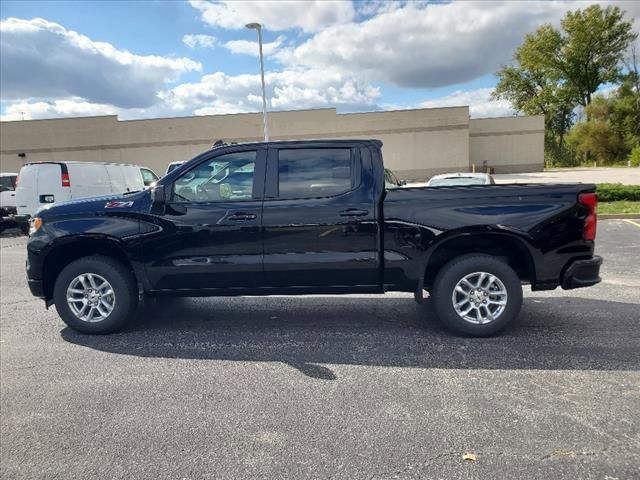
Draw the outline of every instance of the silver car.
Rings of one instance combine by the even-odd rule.
[[[426,187],[449,186],[488,185],[496,184],[493,178],[490,174],[484,173],[468,173],[458,172],[456,173],[450,173],[437,175],[431,178],[427,183]]]

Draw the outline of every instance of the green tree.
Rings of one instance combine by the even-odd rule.
[[[579,122],[571,131],[568,139],[569,143],[583,160],[592,159],[601,165],[613,164],[625,159],[628,151],[625,145],[624,130],[620,128],[620,112],[616,111],[617,100],[600,96],[594,96],[591,103],[586,107],[587,121]]]
[[[557,157],[564,148],[564,136],[571,126],[574,114],[572,103],[571,93],[562,82],[556,71],[548,67],[539,56],[539,52],[560,48],[561,38],[558,32],[548,25],[540,27],[534,34],[526,35],[523,43],[516,51],[514,55],[515,65],[502,67],[497,73],[498,83],[492,95],[495,98],[508,100],[517,111],[530,115],[543,115],[545,119],[545,150]]]
[[[637,36],[632,30],[632,21],[624,20],[624,12],[618,7],[610,6],[604,9],[599,5],[592,5],[583,10],[567,13],[561,24],[564,34],[562,38],[562,48],[549,58],[552,68],[557,69],[561,77],[574,91],[578,103],[585,107],[590,104],[593,95],[602,84],[616,82],[621,78],[621,64],[627,50]]]
[[[632,30],[632,21],[626,20],[620,7],[592,5],[582,10],[567,13],[561,22],[560,31],[549,24],[542,25],[533,33],[526,35],[522,44],[515,52],[513,65],[503,66],[497,73],[498,83],[493,93],[493,98],[509,100],[516,110],[531,115],[540,114],[545,116],[545,149],[554,161],[565,161],[572,155],[565,145],[565,137],[573,123],[575,108],[579,105],[583,106],[589,117],[591,110],[587,108],[596,92],[603,84],[619,82],[623,77],[621,66],[625,53],[637,36]]]
[[[630,113],[627,121],[630,138],[628,138],[628,145],[632,148],[640,147],[640,69],[639,64],[640,60],[638,52],[638,43],[634,43],[631,47],[628,55],[624,62],[627,72],[620,87],[620,93],[627,98],[625,107]]]
[[[568,139],[571,146],[583,160],[590,158],[603,165],[626,162],[633,150],[640,147],[640,112],[638,98],[638,93],[633,85],[633,75],[626,75],[622,84],[607,96],[601,95],[594,96],[591,103],[586,107],[587,120],[577,123],[571,131]]]

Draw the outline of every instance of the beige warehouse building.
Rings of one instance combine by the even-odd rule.
[[[544,123],[541,116],[470,119],[468,106],[457,107],[340,114],[333,108],[296,111],[273,112],[268,115],[271,140],[337,138],[374,138],[382,140],[386,167],[395,171],[399,178],[411,180],[425,180],[435,173],[472,170],[474,164],[479,171],[491,166],[498,173],[538,171],[543,169]],[[169,162],[187,160],[208,149],[217,140],[241,142],[258,141],[262,139],[262,113],[237,114],[119,121],[117,116],[110,116],[0,122],[0,162],[2,171],[18,171],[23,163],[38,161],[97,161],[131,163],[147,166],[162,174]]]

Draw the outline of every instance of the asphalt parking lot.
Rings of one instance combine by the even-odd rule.
[[[25,238],[1,238],[0,393],[2,478],[170,478],[174,479],[233,478],[404,478],[514,478],[627,479],[640,478],[640,226],[618,220],[599,222],[598,253],[604,257],[603,284],[576,291],[527,292],[520,322],[498,337],[489,339],[455,338],[439,328],[429,307],[418,306],[409,295],[192,299],[166,300],[144,311],[126,332],[107,336],[84,336],[67,329],[55,313],[29,295],[24,277]],[[476,454],[476,461],[462,459],[464,453]]]

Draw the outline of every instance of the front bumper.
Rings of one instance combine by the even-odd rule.
[[[28,285],[31,292],[33,296],[44,299],[45,297],[44,291],[43,284],[42,280],[36,279],[28,279]]]
[[[563,275],[561,285],[563,289],[570,289],[586,287],[594,285],[601,281],[599,274],[600,267],[602,263],[602,257],[596,255],[589,259],[573,261]]]
[[[44,287],[44,283],[41,277],[41,273],[38,269],[34,268],[35,266],[32,260],[33,258],[29,251],[26,258],[25,267],[28,284],[28,286],[33,296],[44,299],[45,297]]]

